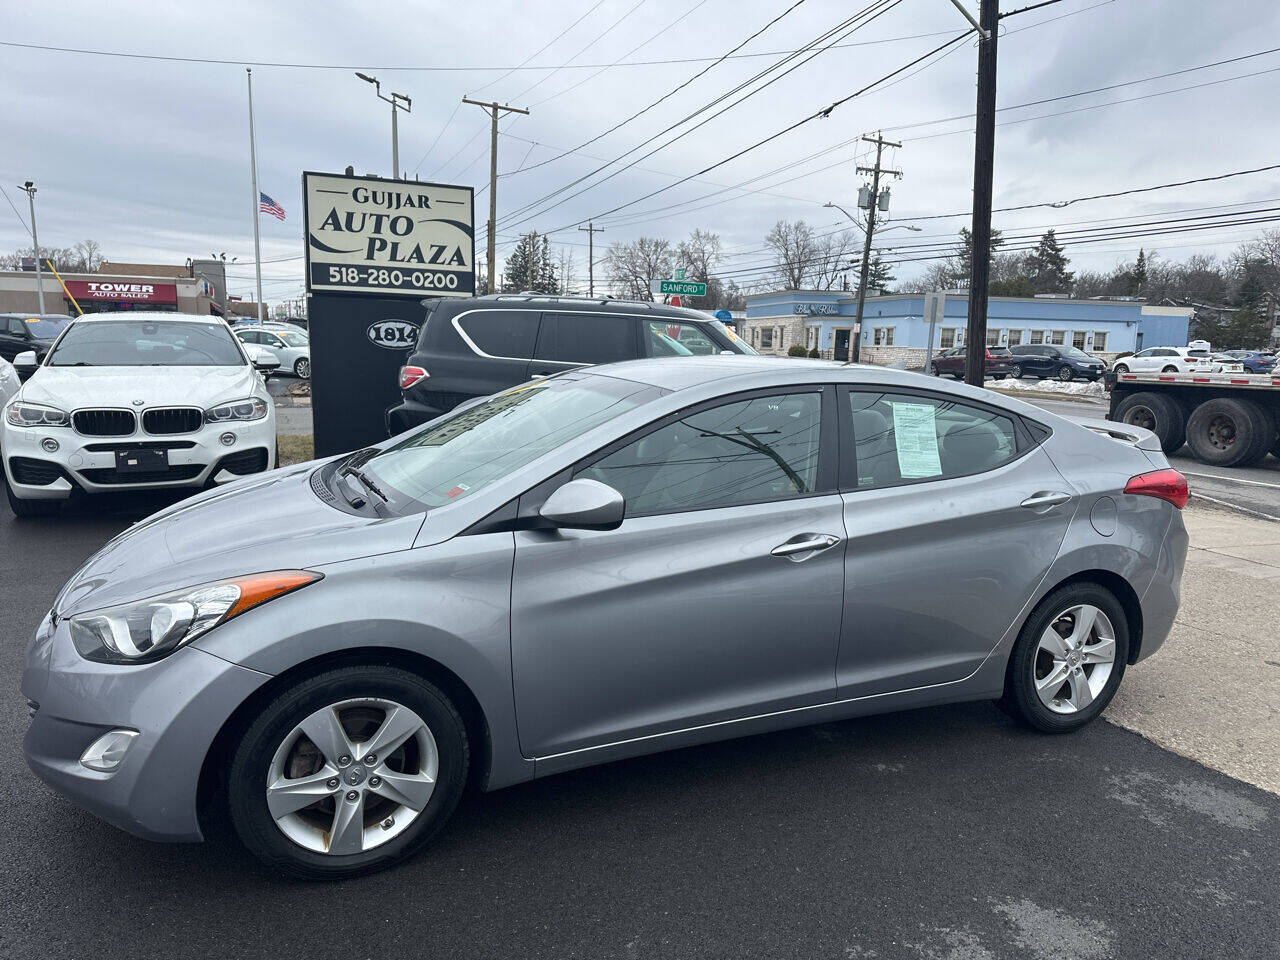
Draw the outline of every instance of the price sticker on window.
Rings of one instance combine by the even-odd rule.
[[[899,471],[904,480],[940,476],[941,468],[936,423],[936,408],[930,404],[893,402],[894,431]]]

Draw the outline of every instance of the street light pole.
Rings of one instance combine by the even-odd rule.
[[[588,227],[583,227],[579,226],[577,230],[588,232],[589,236],[589,297],[594,297],[594,233],[599,232],[603,232],[605,228],[595,228],[593,222],[589,220]]]
[[[376,78],[368,76],[360,72],[355,72],[358,78],[375,86],[375,92],[378,97],[391,105],[392,155],[392,166],[391,175],[392,179],[400,178],[398,147],[398,125],[397,110],[411,111],[411,98],[403,94],[392,92],[389,97],[380,93],[380,83]]]
[[[19,188],[28,194],[31,223],[31,230],[35,256],[37,288],[39,310],[40,314],[45,314],[45,305],[43,293],[42,266],[40,249],[38,241],[34,203],[36,188],[32,181],[26,181],[23,186]]]

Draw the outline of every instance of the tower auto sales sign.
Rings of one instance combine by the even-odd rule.
[[[305,172],[303,178],[306,231],[307,282],[309,291],[393,295],[471,297],[475,289],[474,201],[471,187]]]

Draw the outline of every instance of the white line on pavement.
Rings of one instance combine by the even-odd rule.
[[[1280,522],[1280,517],[1275,516],[1262,512],[1243,507],[1229,501],[1222,500],[1200,493],[1192,492],[1190,496],[1212,502],[1238,512],[1244,513],[1255,517],[1275,522]]]
[[[1280,489],[1280,483],[1274,483],[1214,474],[1207,474],[1184,471],[1179,471],[1186,476],[1205,478],[1266,487],[1274,489]]]

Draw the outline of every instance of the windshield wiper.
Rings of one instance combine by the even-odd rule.
[[[348,466],[342,469],[341,475],[353,477],[369,490],[376,495],[385,503],[389,504],[391,501],[385,492],[381,490],[368,474],[357,467]]]

